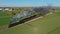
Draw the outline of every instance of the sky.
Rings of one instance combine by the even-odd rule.
[[[60,6],[60,0],[0,0],[0,7],[25,7],[38,6],[45,6],[49,5],[56,6]]]

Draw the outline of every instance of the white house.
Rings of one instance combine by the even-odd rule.
[[[4,10],[9,10],[9,8],[5,8]]]
[[[0,10],[3,10],[1,7]]]

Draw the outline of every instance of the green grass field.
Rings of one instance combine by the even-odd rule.
[[[12,16],[12,15],[7,14],[6,12],[0,11],[0,27],[8,24]]]
[[[60,12],[57,9],[56,12],[50,15],[47,16],[44,16],[44,18],[40,18],[41,19],[36,20],[27,24],[22,24],[12,28],[7,28],[7,29],[2,31],[0,30],[0,34],[60,34]],[[8,25],[8,23],[7,24],[2,21],[1,20],[4,20],[5,21],[4,19],[6,19],[6,22],[9,22],[9,19],[8,18],[4,18],[4,19],[3,18],[0,18],[0,19],[2,19],[0,20],[0,26],[2,26],[3,25],[4,26],[4,25]],[[3,22],[3,23],[1,24],[1,22]],[[8,21],[7,21],[8,20]]]

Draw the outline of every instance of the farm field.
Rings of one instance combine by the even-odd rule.
[[[12,28],[8,28],[5,30],[2,31],[0,30],[0,34],[60,34],[60,12],[57,9],[55,13],[51,14],[52,15],[44,16],[44,18],[40,18],[41,19],[35,20],[36,21],[30,22],[26,24],[22,24]],[[9,17],[0,17],[0,26],[1,26],[0,29],[3,26],[9,25],[9,20],[10,20],[11,16],[8,15]],[[6,28],[6,27],[5,28]]]
[[[10,20],[10,18],[13,16],[6,13],[7,12],[0,11],[0,27],[8,24]]]

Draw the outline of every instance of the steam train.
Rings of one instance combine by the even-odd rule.
[[[36,15],[40,14],[38,13],[40,12],[32,11],[26,11],[22,13],[20,13],[16,15],[11,19],[10,24],[12,24],[18,22],[23,19]]]
[[[29,11],[25,11],[18,14],[13,17],[10,21],[10,26],[11,24],[14,25],[12,24],[17,23],[23,21],[23,19],[29,18],[30,20],[29,16],[30,17],[34,16],[34,18],[36,14],[36,16],[39,15],[44,16],[46,14],[50,12],[48,8],[34,8],[33,10]]]

